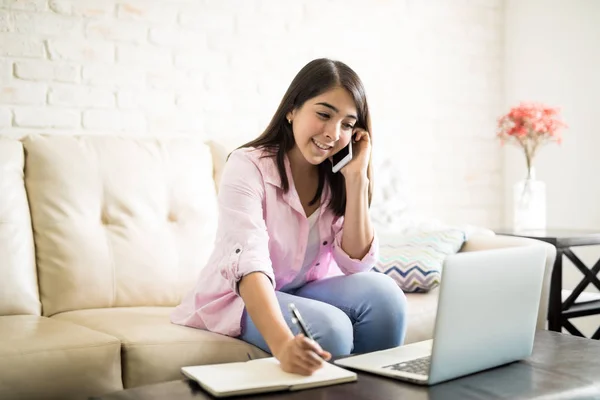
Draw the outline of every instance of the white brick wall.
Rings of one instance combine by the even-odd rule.
[[[34,60],[36,61],[14,61],[14,74],[15,78],[23,80],[37,81],[79,83],[81,74],[81,67],[78,65],[73,65],[65,64],[43,60],[43,61]]]
[[[35,106],[36,105],[43,105],[46,101],[47,85],[44,83],[33,83],[15,80],[14,81],[3,84],[0,93],[0,104],[10,105],[23,104]]]
[[[503,0],[398,0],[366,2],[362,0],[231,0],[209,1],[185,0],[0,0],[0,133],[17,136],[31,132],[144,134],[186,132],[225,142],[230,148],[257,136],[265,127],[295,73],[309,60],[324,56],[343,60],[358,72],[366,86],[373,115],[376,167],[382,169],[380,176],[387,176],[386,164],[403,187],[389,187],[391,177],[376,181],[380,192],[373,209],[381,224],[386,211],[398,206],[405,192],[415,210],[451,223],[468,223],[491,226],[502,222],[502,175],[500,151],[494,138],[495,120],[502,104],[503,24]]]
[[[81,115],[78,110],[49,107],[14,107],[14,126],[18,127],[33,128],[54,128],[77,129],[81,124]]]
[[[104,17],[113,16],[115,7],[114,2],[109,0],[105,1],[91,0],[48,0],[50,10],[51,9],[54,13],[77,17],[85,17],[89,18],[98,17]]]
[[[115,95],[111,90],[73,85],[61,84],[54,84],[49,87],[47,101],[49,105],[66,106],[70,106],[77,105],[83,108],[115,108]]]
[[[43,58],[45,55],[43,40],[28,36],[14,33],[3,33],[3,31],[11,28],[6,24],[6,20],[0,20],[3,25],[0,29],[0,57],[36,58]]]
[[[12,114],[10,110],[6,107],[0,107],[0,128],[5,128],[10,127],[12,120]]]
[[[0,83],[5,83],[10,81],[12,77],[13,66],[11,61],[5,60],[0,60]]]
[[[96,130],[111,130],[121,132],[139,133],[144,131],[146,124],[143,112],[139,111],[109,110],[88,110],[83,112],[83,127],[87,129]]]

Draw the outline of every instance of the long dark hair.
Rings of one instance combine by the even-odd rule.
[[[292,149],[295,143],[291,125],[287,123],[286,117],[287,113],[302,106],[308,100],[338,86],[347,90],[352,97],[357,108],[357,121],[355,126],[368,131],[372,142],[373,134],[371,130],[370,117],[365,91],[362,82],[356,73],[345,64],[339,61],[322,58],[311,61],[298,72],[282,99],[278,108],[264,132],[257,138],[239,147],[242,148],[249,147],[264,148],[271,156],[275,157],[284,192],[290,190],[284,163],[285,154]],[[329,183],[332,195],[329,206],[336,215],[340,216],[344,215],[346,204],[346,192],[344,176],[340,173],[333,173],[330,162],[325,161],[318,166],[319,174],[318,188],[310,204],[314,204],[321,196],[325,184]],[[373,182],[372,175],[371,154],[369,160],[367,175],[369,180],[368,193],[368,204],[371,204]]]

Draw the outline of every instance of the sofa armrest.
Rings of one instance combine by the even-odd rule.
[[[540,303],[537,322],[537,329],[546,329],[547,315],[548,311],[549,297],[550,281],[553,268],[556,257],[556,250],[554,246],[548,243],[539,240],[514,236],[496,235],[492,236],[486,235],[478,235],[470,238],[462,247],[461,252],[476,251],[492,249],[532,245],[544,246],[546,250],[546,261]]]

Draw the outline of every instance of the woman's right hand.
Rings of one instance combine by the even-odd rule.
[[[279,351],[275,356],[279,361],[282,369],[287,372],[303,375],[311,375],[323,366],[323,362],[331,359],[331,354],[323,350],[318,343],[306,337],[302,333],[284,343],[281,347]]]

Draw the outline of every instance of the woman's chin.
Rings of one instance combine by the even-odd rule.
[[[323,160],[316,159],[314,158],[309,158],[311,159],[307,159],[307,162],[312,165],[316,166],[320,165],[323,161]]]
[[[317,166],[321,164],[323,161],[327,160],[328,156],[327,155],[317,154],[309,149],[307,149],[309,150],[303,153],[305,159],[309,164]]]
[[[317,166],[321,164],[329,158],[327,156],[315,155],[313,154],[308,157],[305,157],[307,161],[308,162],[313,165]]]

